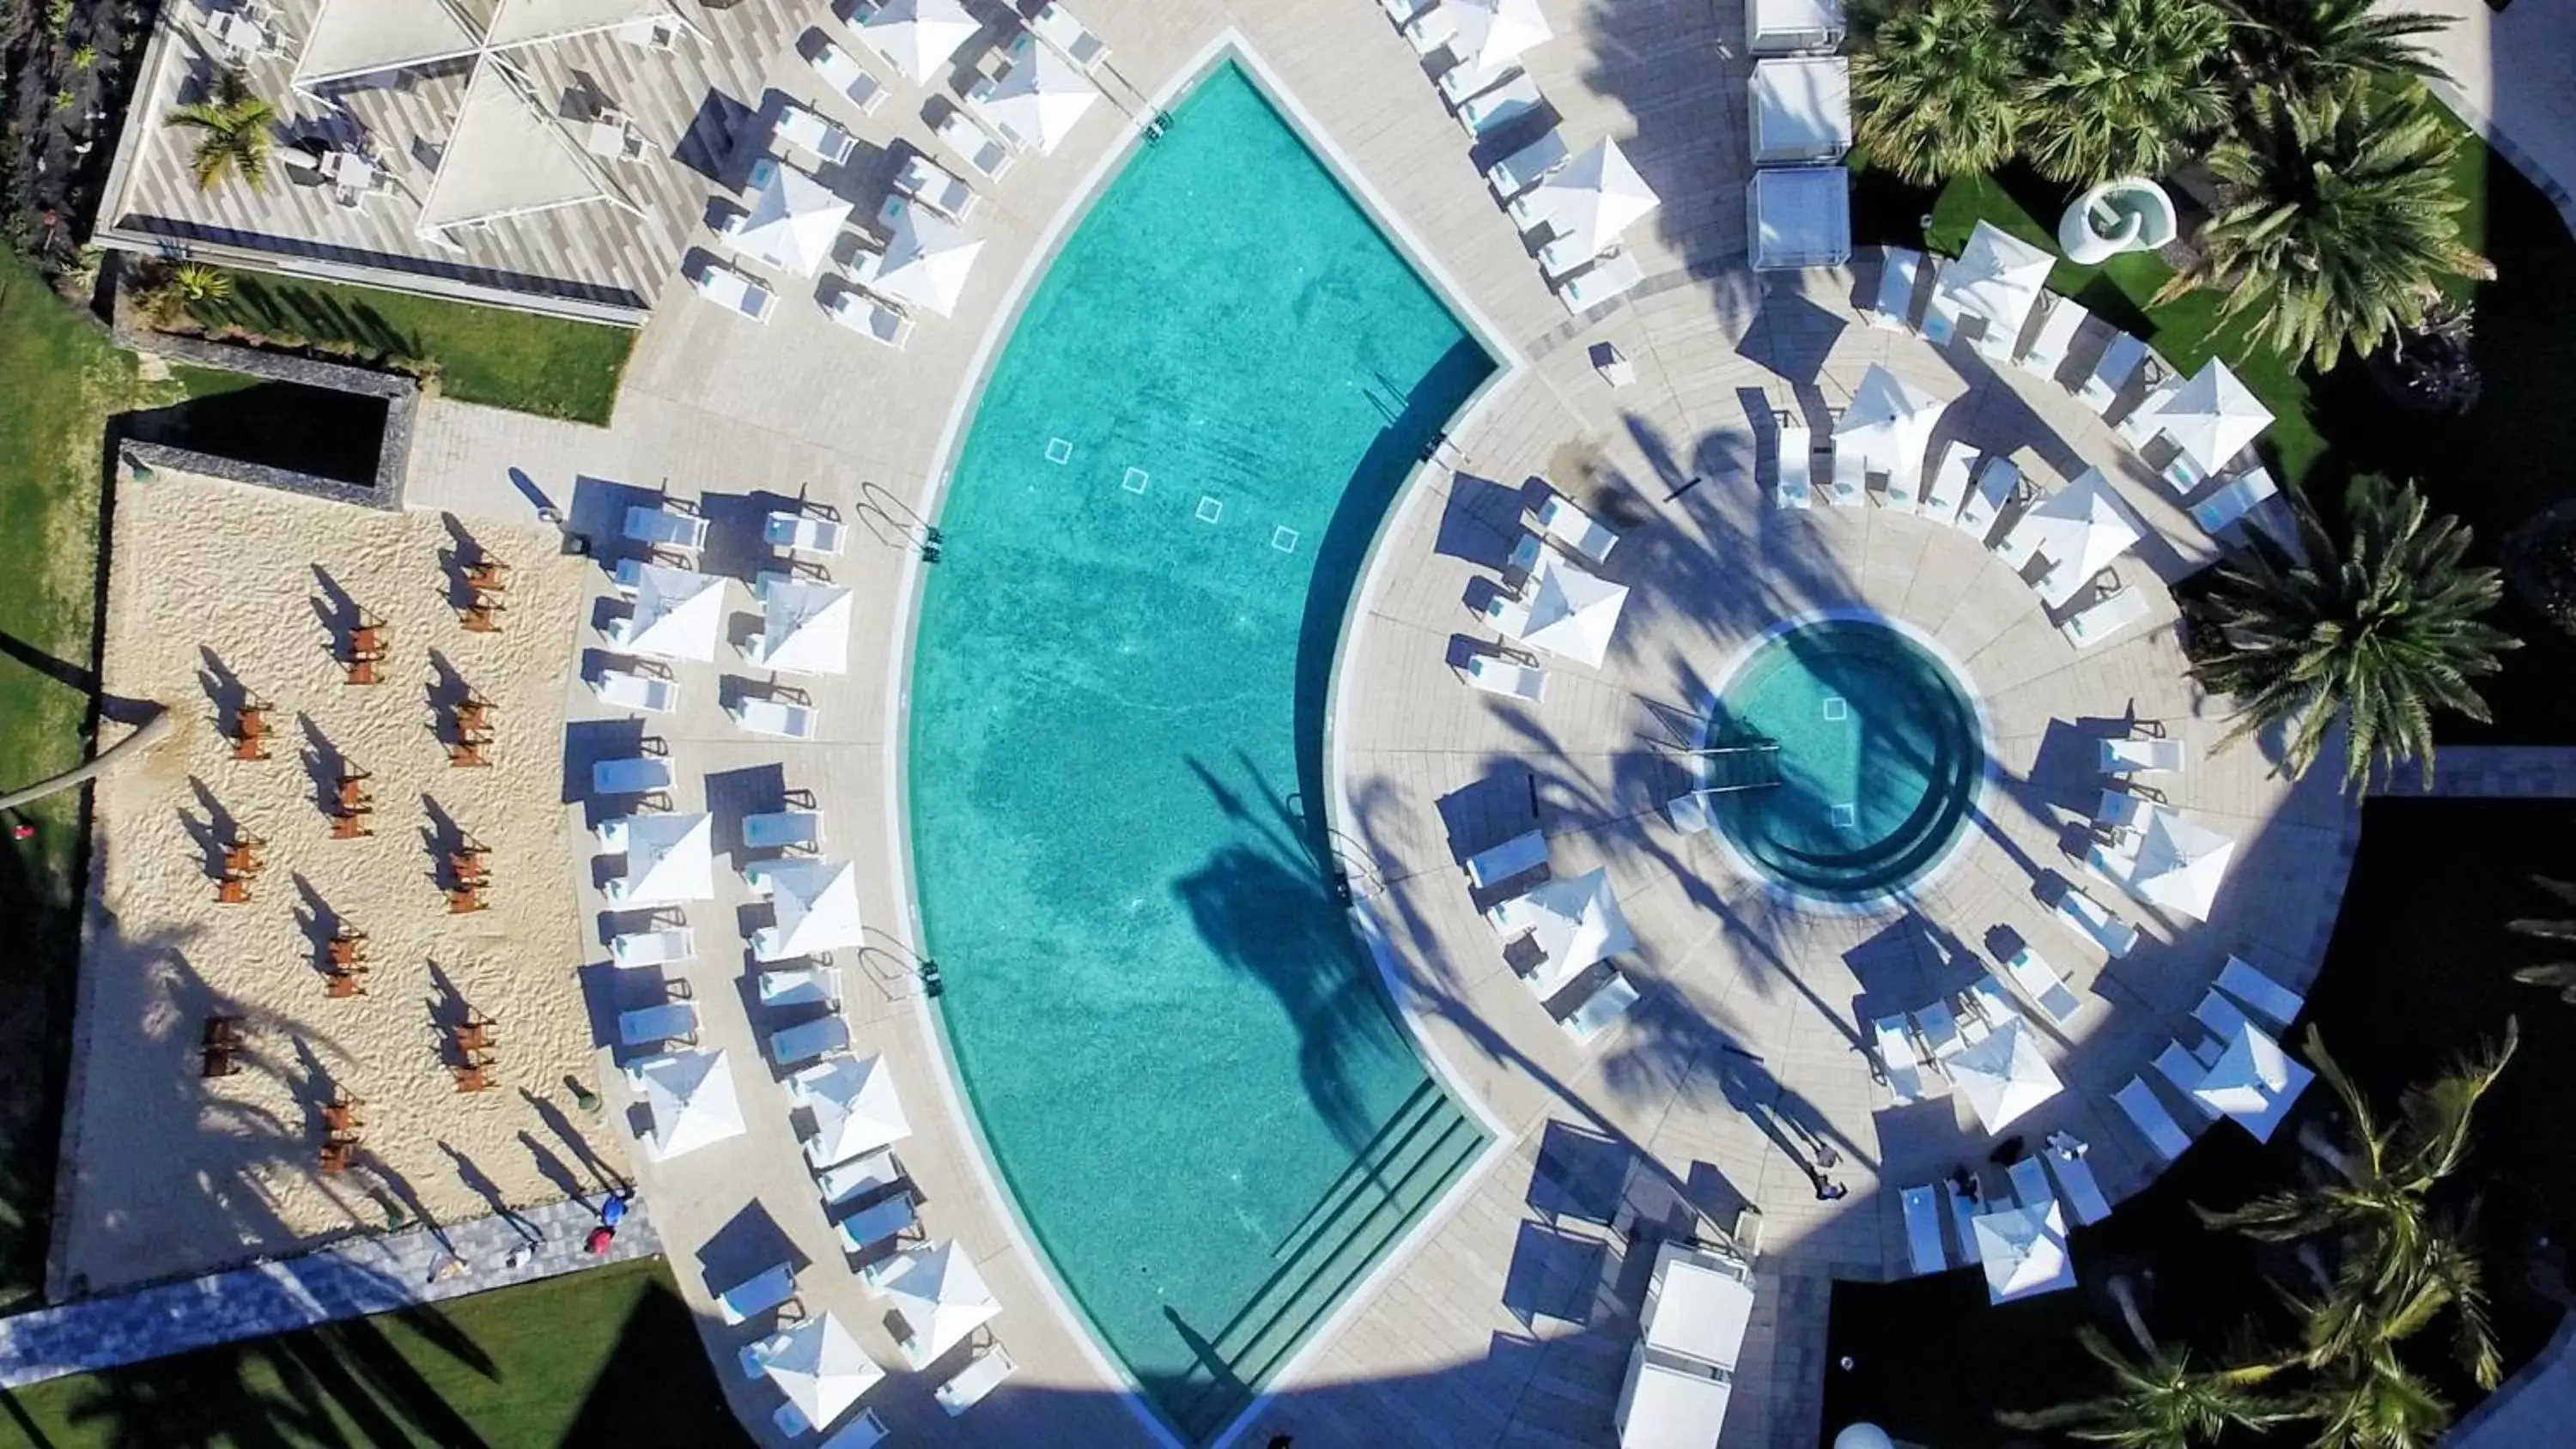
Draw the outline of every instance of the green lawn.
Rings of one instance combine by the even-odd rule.
[[[362,361],[415,361],[435,363],[445,395],[463,401],[596,424],[608,423],[635,333],[628,329],[572,322],[506,310],[367,289],[286,280],[252,273],[234,273],[234,293],[225,301],[198,303],[193,312],[211,326],[227,323],[272,336],[291,336],[354,347]]]
[[[450,1449],[535,1449],[558,1445],[737,1445],[747,1442],[731,1419],[691,1321],[662,1264],[640,1261],[426,1307],[49,1383],[0,1397],[0,1446],[11,1449],[120,1449],[124,1446],[252,1446],[435,1445]]]

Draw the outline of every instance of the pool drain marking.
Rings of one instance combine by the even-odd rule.
[[[1298,530],[1284,526],[1275,526],[1270,541],[1271,547],[1283,553],[1294,553],[1299,539]]]
[[[1842,696],[1827,696],[1822,702],[1822,718],[1827,721],[1841,721],[1848,718],[1848,710],[1847,701]]]
[[[1838,829],[1855,829],[1857,824],[1856,819],[1856,805],[1849,803],[1838,803],[1831,806],[1831,816],[1833,825]]]
[[[1218,522],[1222,513],[1223,501],[1213,495],[1203,495],[1196,508],[1195,515],[1198,521],[1210,524]]]
[[[1046,448],[1046,457],[1049,462],[1058,465],[1063,465],[1069,461],[1073,453],[1072,441],[1059,437],[1051,439]]]
[[[1147,491],[1149,484],[1149,475],[1146,470],[1130,466],[1125,471],[1121,486],[1129,493],[1141,495]]]

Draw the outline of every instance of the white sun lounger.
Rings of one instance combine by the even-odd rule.
[[[613,963],[622,968],[657,966],[687,961],[695,958],[696,946],[693,928],[677,927],[616,935],[608,942]]]
[[[2092,822],[2097,831],[2120,832],[2136,830],[2143,823],[2144,813],[2149,802],[2142,796],[2126,790],[2105,789],[2100,795]]]
[[[1802,413],[1775,410],[1772,437],[1776,505],[1783,508],[1808,509],[1813,505],[1813,446],[1810,428]]]
[[[1515,64],[1506,64],[1499,67],[1479,69],[1461,63],[1444,71],[1435,79],[1435,87],[1447,105],[1454,109],[1469,99],[1522,74],[1522,68]]]
[[[2173,376],[2148,389],[2136,406],[2127,411],[2115,425],[2115,431],[2134,448],[2144,448],[2161,430],[2160,416],[2163,404],[2180,391],[2186,379]]]
[[[2080,1003],[2062,975],[2042,957],[2025,946],[2003,964],[2013,986],[2053,1022],[2064,1023],[2075,1013]]]
[[[835,322],[876,342],[899,351],[905,347],[915,325],[908,315],[864,292],[851,288],[838,292],[829,305],[829,312]]]
[[[2046,313],[2030,345],[2018,359],[2018,365],[2027,373],[2054,382],[2071,343],[2089,317],[2087,309],[2070,298],[2044,298]]]
[[[782,1306],[795,1295],[794,1268],[791,1263],[782,1262],[717,1295],[717,1304],[721,1321],[728,1325],[739,1325],[754,1317]]]
[[[742,822],[743,840],[747,847],[758,849],[820,849],[823,842],[822,816],[817,811],[782,811],[745,816]]]
[[[871,1406],[866,1408],[819,1444],[816,1449],[877,1449],[888,1439],[890,1431]]]
[[[2198,1115],[2205,1119],[2215,1118],[2217,1112],[2194,1093],[2206,1074],[2206,1065],[2177,1039],[2168,1043],[2151,1064],[2154,1069]]]
[[[621,532],[627,540],[694,553],[703,548],[708,528],[708,520],[698,515],[667,506],[652,507],[631,505],[625,512]]]
[[[1967,994],[1976,1013],[1983,1018],[1985,1030],[1993,1030],[2021,1016],[2001,984],[1990,975],[1982,975],[1968,986]]]
[[[1087,73],[1096,70],[1106,59],[1109,49],[1062,5],[1053,0],[1048,0],[1029,20],[1030,27],[1040,40],[1066,57]]]
[[[1509,204],[1564,164],[1570,154],[1561,133],[1553,128],[1537,139],[1486,169],[1485,177],[1498,202]],[[1532,211],[1524,230],[1547,218],[1545,213]],[[1511,212],[1516,222],[1521,222],[1526,208],[1514,205]]]
[[[1959,1031],[1955,1015],[1946,1001],[1936,1000],[1913,1012],[1912,1017],[1935,1067],[1945,1070],[1944,1064],[1967,1046]]]
[[[891,1148],[881,1148],[819,1173],[817,1187],[827,1209],[859,1196],[893,1186],[903,1180],[904,1174]]]
[[[1612,252],[1578,273],[1557,283],[1555,289],[1560,301],[1570,313],[1581,313],[1626,294],[1643,280],[1642,265],[1634,253],[1621,249]]]
[[[847,1049],[851,1036],[846,1023],[837,1013],[820,1017],[773,1033],[769,1039],[770,1056],[778,1066],[792,1066],[818,1058],[829,1052]]]
[[[2013,1161],[2006,1169],[2011,1191],[2018,1204],[2025,1207],[2044,1207],[2056,1201],[2056,1193],[2043,1166],[2036,1156],[2024,1156]]]
[[[839,968],[829,966],[806,966],[762,971],[757,976],[757,990],[761,1004],[769,1009],[821,1004],[837,1010],[841,1001]]]
[[[1016,1366],[1002,1346],[995,1342],[976,1353],[946,1381],[935,1387],[934,1396],[951,1417],[962,1416],[1015,1373]]]
[[[1899,1105],[1923,1099],[1924,1095],[1916,1047],[1906,1029],[1904,1017],[1900,1014],[1877,1019],[1872,1024],[1873,1042],[1886,1082]]]
[[[680,686],[674,681],[621,670],[604,670],[590,683],[594,694],[604,705],[653,713],[668,713],[677,708]]]
[[[1579,1046],[1589,1046],[1621,1019],[1639,998],[1639,990],[1619,972],[1614,972],[1561,1022],[1562,1026]]]
[[[1900,1190],[1900,1201],[1907,1238],[1911,1271],[1917,1275],[1943,1272],[1949,1267],[1942,1236],[1939,1207],[1933,1186],[1925,1185]]]
[[[863,114],[872,113],[882,102],[886,93],[885,85],[846,52],[825,38],[812,48],[809,55],[810,64],[823,80],[847,99]]]
[[[1504,83],[1471,98],[1456,108],[1455,116],[1471,139],[1480,138],[1537,109],[1545,102],[1534,79],[1523,72]]]
[[[1921,253],[1907,248],[1887,247],[1874,300],[1863,312],[1863,318],[1872,328],[1913,331],[1913,300],[1922,261]]]
[[[696,1042],[698,1020],[694,1003],[687,1000],[678,1000],[624,1012],[619,1015],[620,1040],[623,1045],[631,1047],[658,1047],[667,1041],[678,1040],[692,1043]]]
[[[764,540],[771,548],[824,557],[838,557],[844,550],[847,534],[846,526],[835,520],[801,512],[772,511],[764,519]]]
[[[1405,27],[1428,9],[1430,0],[1379,0],[1380,7],[1391,24],[1399,28]]]
[[[1619,539],[1618,534],[1595,520],[1582,509],[1561,495],[1551,495],[1536,509],[1535,522],[1546,536],[1595,564],[1606,564],[1607,558]]]
[[[2104,950],[2111,959],[2121,959],[2136,946],[2141,934],[2136,926],[2071,886],[2059,899],[2054,908],[2059,918]]]
[[[2178,739],[2163,737],[2104,738],[2100,743],[2100,768],[2105,775],[2123,776],[2152,773],[2178,773],[2185,768],[2186,754],[2184,743]]]
[[[971,170],[988,180],[998,180],[1016,160],[1016,152],[969,116],[965,110],[950,110],[934,131],[937,138]]]
[[[817,714],[812,707],[787,703],[778,700],[745,697],[728,708],[728,713],[739,727],[748,733],[790,740],[813,739],[817,728]]]
[[[2098,414],[2106,416],[2127,384],[2137,373],[2147,354],[2147,344],[2132,334],[2122,332],[2114,335],[2081,386],[2078,396]]]
[[[2191,509],[2193,516],[2206,533],[2216,535],[2235,524],[2263,502],[2277,494],[2279,488],[2266,468],[2258,466],[2232,478]]]
[[[1427,55],[1439,50],[1457,36],[1455,21],[1445,6],[1435,4],[1400,27],[1400,33],[1417,54]]]
[[[2234,1000],[2213,987],[2194,1005],[2192,1017],[2223,1043],[2239,1032],[2252,1028],[2252,1024]]]
[[[2071,1211],[2078,1225],[2090,1225],[2109,1216],[2111,1208],[2096,1179],[2086,1154],[2086,1144],[2065,1134],[2056,1134],[2041,1155],[2050,1174],[2055,1178],[2059,1193]]]
[[[909,1192],[897,1192],[875,1202],[835,1224],[835,1232],[845,1253],[860,1254],[920,1228],[915,1200]]]
[[[1973,1223],[1979,1209],[1960,1194],[1954,1182],[1944,1178],[1940,1185],[1959,1244],[1961,1260],[1964,1265],[1978,1265],[1981,1260]]]
[[[765,323],[774,312],[777,299],[775,292],[764,283],[710,259],[702,264],[690,279],[693,290],[732,313],[756,322]]]
[[[592,785],[594,793],[600,795],[621,795],[642,794],[666,789],[673,783],[673,772],[667,759],[656,755],[596,761],[592,769]]]
[[[2149,610],[2148,597],[2136,587],[2122,587],[2077,611],[2060,626],[2060,633],[2078,649],[2090,648],[2146,616]]]
[[[1952,522],[1968,495],[1971,478],[1971,451],[1956,440],[1945,440],[1940,445],[1940,459],[1931,472],[1929,485],[1924,491],[1916,510],[1924,517],[1944,523]]]
[[[2189,1148],[2191,1141],[2175,1122],[2143,1077],[2134,1076],[2113,1097],[2127,1118],[2158,1156],[2168,1162],[2175,1160]]]
[[[1837,445],[1833,447],[1830,476],[1825,495],[1828,502],[1839,507],[1861,506],[1867,502],[1866,488],[1867,458],[1855,449]]]
[[[624,854],[629,848],[631,822],[636,817],[629,815],[603,820],[592,829],[596,854]]]
[[[1542,700],[1547,676],[1542,669],[1518,664],[1498,656],[1479,654],[1468,658],[1465,671],[1471,685],[1482,691],[1533,703]]]
[[[981,198],[967,183],[923,154],[916,152],[909,156],[892,183],[897,199],[909,198],[961,223],[976,210]]]
[[[1976,470],[1976,482],[1962,502],[1953,523],[1963,532],[1982,543],[1990,534],[2006,503],[2021,481],[2018,466],[2008,456],[1987,453]]]
[[[1533,829],[1473,855],[1465,863],[1464,868],[1471,884],[1479,890],[1489,890],[1547,865],[1550,856],[1544,831]]]
[[[783,105],[773,128],[773,139],[813,156],[818,163],[836,165],[847,161],[857,147],[856,138],[817,113],[801,105],[790,102]]]
[[[1921,499],[1923,457],[1919,454],[1911,454],[1900,458],[1887,474],[1887,485],[1884,495],[1884,505],[1900,513],[1911,515],[1921,512]]]
[[[2255,1013],[2269,1020],[2276,1029],[2285,1030],[2296,1020],[2304,1005],[2304,998],[2241,958],[2231,954],[2216,981],[2216,986],[2227,992]]]

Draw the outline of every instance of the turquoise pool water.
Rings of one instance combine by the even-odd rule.
[[[1711,744],[1776,741],[1779,786],[1718,794],[1714,814],[1727,839],[1762,875],[1793,892],[1830,901],[1860,901],[1901,889],[1938,864],[1966,826],[1987,764],[1981,722],[1966,689],[1940,660],[1896,628],[1864,619],[1827,619],[1795,626],[1758,645],[1723,685],[1711,728]]]
[[[1094,1326],[1170,1420],[1194,1438],[1220,1426],[1482,1141],[1473,1125],[1427,1078],[1320,863],[1323,708],[1339,626],[1371,538],[1408,469],[1495,365],[1243,73],[1225,67],[1176,105],[1169,135],[1128,160],[1060,250],[1000,354],[966,437],[943,513],[944,560],[928,573],[914,667],[909,748],[913,847],[927,943],[944,976],[943,1016],[974,1108],[1023,1213]]]

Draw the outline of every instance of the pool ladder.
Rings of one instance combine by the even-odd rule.
[[[1718,794],[1776,787],[1783,783],[1778,764],[1779,742],[1765,739],[1729,745],[1705,747],[1686,752],[1691,756],[1707,763],[1709,778],[1699,793]]]

